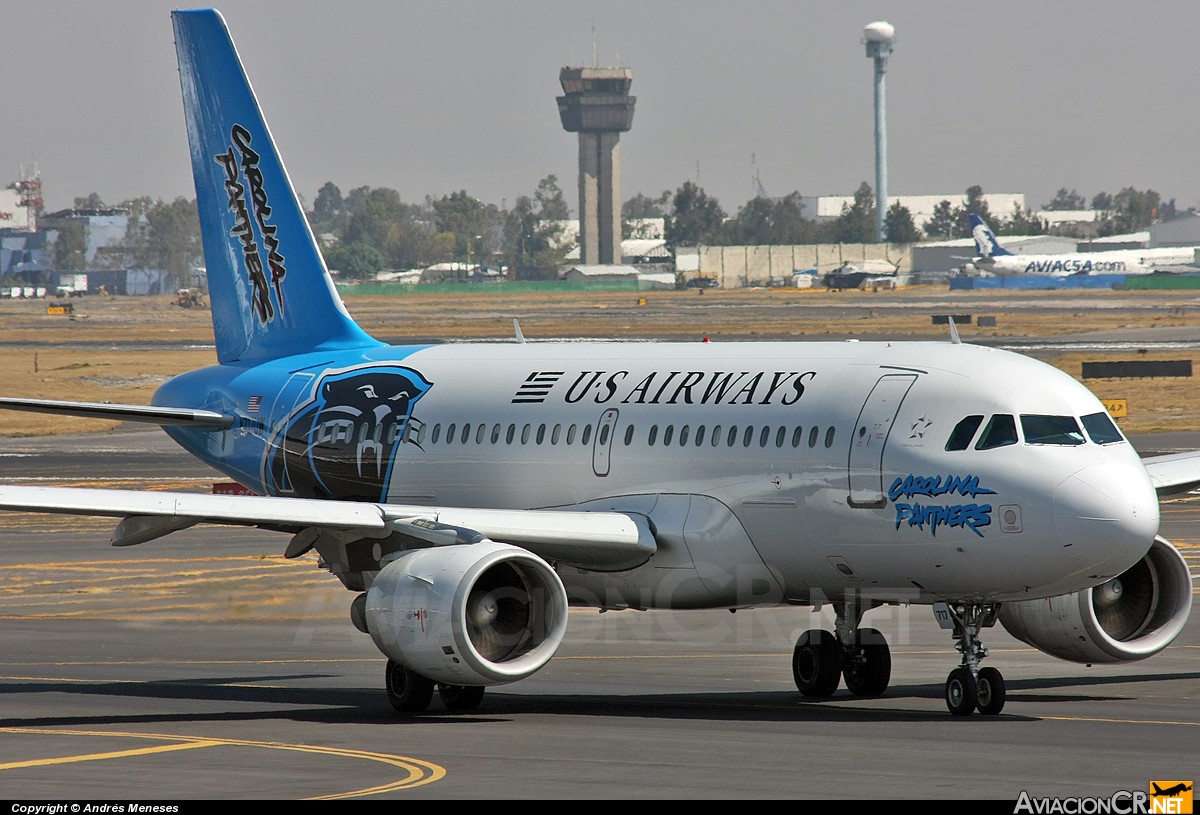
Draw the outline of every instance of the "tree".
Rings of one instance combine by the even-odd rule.
[[[318,228],[322,231],[334,231],[344,227],[345,215],[345,203],[340,189],[331,181],[327,181],[320,189],[314,201],[312,216],[314,231]]]
[[[1013,212],[1009,219],[996,224],[994,230],[996,234],[1007,235],[1042,235],[1048,232],[1048,223],[1034,216],[1028,209],[1024,209],[1014,203]]]
[[[86,253],[87,247],[86,231],[83,223],[76,220],[64,221],[58,228],[58,235],[54,245],[54,261],[56,269],[60,271],[78,272],[84,270],[87,265]]]
[[[876,241],[875,226],[875,203],[872,187],[864,180],[855,192],[853,205],[844,205],[841,214],[835,222],[835,239],[840,243],[871,243]]]
[[[911,212],[899,202],[895,202],[888,209],[884,222],[886,239],[890,243],[914,243],[921,241],[921,234],[914,222]]]
[[[935,206],[930,220],[925,222],[922,227],[927,236],[943,239],[949,239],[954,232],[956,219],[952,205],[949,200],[944,199]]]
[[[372,246],[364,243],[353,243],[346,245],[339,245],[325,252],[326,263],[329,268],[348,278],[361,279],[372,278],[385,267],[385,260],[382,254]]]
[[[955,223],[952,237],[969,237],[972,233],[972,227],[970,221],[970,215],[975,214],[988,224],[993,226],[994,219],[991,214],[981,186],[973,185],[965,190],[965,200],[963,205],[955,209]]]
[[[1073,189],[1069,191],[1065,188],[1060,188],[1057,192],[1052,200],[1047,204],[1042,209],[1057,211],[1062,211],[1083,210],[1087,208],[1085,200],[1083,196]]]
[[[94,210],[103,209],[105,205],[100,195],[96,192],[92,192],[87,197],[76,197],[74,200],[74,209],[79,210]]]
[[[701,187],[693,182],[688,181],[676,190],[672,200],[672,213],[665,218],[664,230],[667,247],[673,249],[683,246],[720,243],[721,231],[726,214],[716,199],[709,197]]]
[[[644,237],[634,226],[634,222],[652,219],[661,219],[665,218],[671,195],[670,190],[664,190],[658,198],[652,199],[640,193],[622,204],[622,238]]]
[[[558,267],[564,259],[568,248],[562,239],[563,223],[570,213],[555,176],[551,174],[539,181],[533,196],[524,195],[517,198],[513,209],[504,214],[503,241],[503,252],[512,273],[545,278],[556,276]]]
[[[497,207],[486,204],[462,190],[432,202],[431,206],[435,215],[435,230],[439,233],[447,233],[453,243],[453,254],[456,259],[475,262],[490,255],[495,248],[496,236],[501,227],[502,217]]]

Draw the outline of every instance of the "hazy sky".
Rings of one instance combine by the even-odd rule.
[[[849,194],[864,180],[874,184],[872,65],[861,42],[863,25],[884,19],[896,26],[897,40],[887,79],[889,191],[893,194],[957,194],[976,183],[989,192],[1022,192],[1036,209],[1063,186],[1090,196],[1130,186],[1153,189],[1182,208],[1200,205],[1200,108],[1195,99],[1200,2],[1189,0],[1138,3],[1011,0],[1003,3],[921,2],[712,2],[596,0],[443,0],[415,3],[398,0],[258,1],[222,8],[298,191],[310,202],[326,180],[346,191],[361,185],[394,187],[410,202],[463,189],[486,202],[508,204],[553,172],[575,209],[576,137],[561,130],[555,100],[561,66],[593,64],[593,40],[598,64],[631,67],[637,104],[632,130],[622,137],[622,196],[652,195],[695,179],[731,213],[753,196],[755,170],[768,194]],[[193,197],[169,11],[179,3],[139,0],[5,2],[0,7],[0,186],[37,162],[51,210],[95,191],[110,203],[137,195]]]

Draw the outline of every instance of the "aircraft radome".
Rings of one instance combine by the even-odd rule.
[[[169,379],[147,407],[6,398],[5,407],[158,423],[184,448],[258,494],[248,496],[0,486],[0,508],[119,517],[112,543],[139,544],[198,523],[246,525],[287,533],[290,558],[316,549],[322,564],[353,593],[349,616],[387,658],[387,697],[399,712],[425,710],[436,690],[449,709],[479,706],[486,687],[520,680],[545,666],[567,634],[567,607],[683,609],[832,605],[836,629],[807,631],[796,641],[791,669],[800,694],[828,697],[843,683],[853,695],[884,694],[893,670],[888,644],[863,616],[888,604],[928,604],[962,653],[944,685],[952,714],[998,714],[1005,704],[1005,684],[997,668],[984,666],[983,631],[999,620],[1016,637],[1059,658],[1090,663],[1143,659],[1165,648],[1183,627],[1191,607],[1192,581],[1180,552],[1159,536],[1159,497],[1200,484],[1200,454],[1141,460],[1091,392],[1063,372],[1018,354],[956,342],[457,343],[388,347],[354,324],[333,286],[220,14],[210,9],[172,13],[219,363]]]

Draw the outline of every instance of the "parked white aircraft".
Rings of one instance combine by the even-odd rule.
[[[970,214],[970,220],[976,251],[972,263],[977,270],[999,275],[1013,275],[1030,274],[1060,276],[1083,274],[1121,274],[1132,275],[1162,272],[1197,271],[1195,247],[1179,247],[1036,255],[1014,254],[1003,248],[986,222],[976,214]]]
[[[804,696],[830,697],[842,681],[854,695],[884,694],[892,671],[888,644],[863,618],[880,605],[930,605],[962,654],[945,683],[946,706],[955,715],[999,713],[1005,704],[1004,678],[985,659],[981,633],[999,619],[1015,636],[1057,657],[1089,663],[1143,659],[1165,648],[1182,629],[1192,606],[1192,582],[1182,555],[1158,534],[1160,495],[1200,484],[1200,453],[1142,461],[1093,394],[1072,378],[1030,357],[956,342],[558,343],[522,342],[389,347],[362,333],[338,298],[220,15],[211,9],[173,12],[219,363],[165,382],[148,407],[6,398],[5,407],[157,423],[190,452],[260,494],[251,496],[0,486],[0,508],[119,517],[112,544],[139,544],[198,523],[245,525],[287,533],[289,558],[317,550],[321,564],[355,594],[350,617],[387,658],[387,696],[399,712],[424,710],[436,690],[451,710],[480,705],[485,687],[520,680],[545,666],[565,637],[570,604],[606,609],[745,609],[772,605],[832,606],[835,630],[809,629],[794,645],[792,677]]]

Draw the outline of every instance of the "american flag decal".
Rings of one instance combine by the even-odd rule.
[[[520,387],[512,399],[510,403],[542,403],[555,383],[562,377],[564,372],[559,371],[555,372],[532,372]]]
[[[247,406],[248,413],[258,413],[261,405],[261,401],[262,397],[259,395],[250,396]]]

